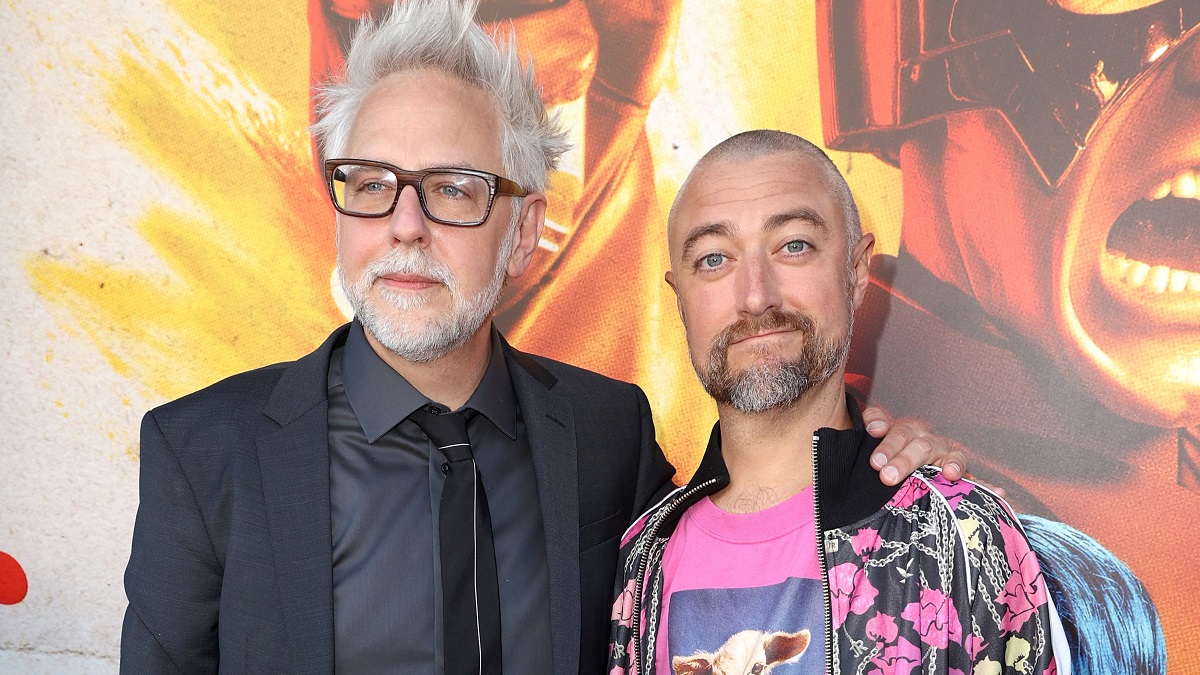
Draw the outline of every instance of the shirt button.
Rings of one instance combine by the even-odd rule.
[[[441,466],[441,471],[442,469],[443,474],[448,474],[450,471],[450,467],[451,469],[449,462],[443,462]]]

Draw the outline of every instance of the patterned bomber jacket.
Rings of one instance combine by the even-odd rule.
[[[867,461],[879,441],[866,434],[856,402],[846,397],[854,424],[850,430],[819,429],[813,438],[814,496],[819,557],[824,573],[827,672],[875,675],[926,673],[961,675],[1070,673],[1070,661],[1062,628],[1046,589],[1042,572],[1014,514],[994,493],[970,481],[950,482],[935,467],[923,467],[898,486],[885,487]],[[705,456],[689,484],[676,490],[636,521],[623,538],[610,641],[609,675],[654,675],[663,582],[662,563],[665,547],[682,513],[695,502],[726,487],[730,479],[721,455],[719,424],[714,428]]]

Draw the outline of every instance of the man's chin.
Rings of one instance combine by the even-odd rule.
[[[727,405],[743,413],[755,414],[790,408],[811,389],[814,383],[810,374],[800,364],[774,360],[769,362],[757,362],[752,367],[741,370],[727,370],[723,373],[711,375],[702,382],[709,393],[719,405]]]
[[[381,323],[363,320],[364,328],[378,344],[402,359],[416,363],[426,363],[435,361],[459,348],[469,339],[470,335],[464,337],[443,326],[417,325],[406,323]]]

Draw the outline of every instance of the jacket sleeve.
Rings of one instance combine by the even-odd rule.
[[[974,591],[971,608],[974,635],[966,635],[967,648],[972,657],[974,672],[1021,675],[1070,672],[1070,654],[1056,654],[1055,643],[1064,644],[1061,624],[1053,606],[1038,559],[1015,516],[1001,500],[982,488],[975,488],[975,499],[964,499],[958,510],[960,523],[969,522],[966,543],[971,562]]]
[[[217,673],[219,663],[217,625],[223,571],[214,551],[195,494],[181,464],[151,411],[142,420],[140,454],[140,501],[135,522],[130,559],[125,574],[125,588],[129,603],[122,628],[120,673]]]
[[[657,442],[652,415],[647,398],[641,388],[635,386],[640,417],[641,431],[640,435],[641,443],[633,519],[637,518],[657,502],[675,487],[672,479],[675,473],[675,469],[666,458]]]

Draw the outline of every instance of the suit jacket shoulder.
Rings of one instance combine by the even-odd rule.
[[[246,431],[242,425],[261,423],[263,413],[280,424],[285,424],[326,398],[326,385],[329,362],[334,349],[344,342],[348,329],[347,325],[336,330],[316,350],[294,361],[277,363],[233,375],[197,391],[153,409],[148,413],[165,429],[202,431],[206,428],[219,427],[231,432]]]
[[[328,470],[325,407],[329,355],[347,332],[343,326],[315,351],[300,359],[238,374],[148,412],[142,422],[140,500],[125,584],[129,604],[122,633],[121,671],[132,673],[155,672],[330,672],[332,668],[332,593],[330,588]]]

